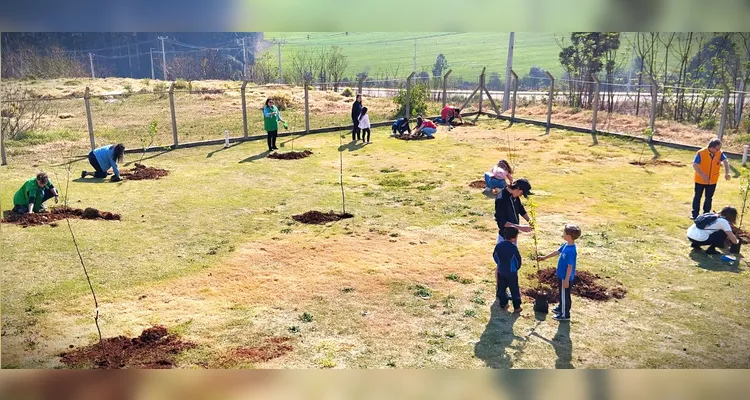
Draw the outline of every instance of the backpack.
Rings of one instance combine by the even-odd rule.
[[[715,222],[719,217],[719,215],[714,213],[707,213],[699,216],[695,218],[694,223],[698,229],[704,229],[708,226]]]

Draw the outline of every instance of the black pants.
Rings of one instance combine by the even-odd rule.
[[[96,178],[106,178],[107,176],[107,171],[103,171],[102,167],[101,167],[92,150],[92,152],[89,153],[88,158],[90,165],[95,169],[94,176]]]
[[[268,134],[267,139],[269,151],[273,150],[277,147],[276,145],[276,141],[278,133],[278,130],[274,130],[272,131],[267,131]]]
[[[689,238],[694,247],[698,247],[702,246],[707,245],[714,247],[724,248],[727,240],[727,235],[725,231],[721,230],[717,230],[710,235],[707,240],[699,242],[695,240]]]
[[[521,299],[520,290],[518,282],[518,277],[517,273],[503,274],[496,272],[497,281],[496,290],[496,297],[498,300],[500,307],[505,307],[508,303],[509,300],[506,294],[506,289],[510,289],[511,296],[514,308],[518,308],[521,304]]]
[[[55,197],[54,191],[51,189],[41,189],[42,199],[41,204],[54,197]],[[20,214],[25,214],[28,210],[28,205],[20,205],[14,204],[13,212]]]
[[[703,213],[707,213],[711,211],[712,204],[712,200],[716,188],[716,184],[708,185],[701,184],[695,183],[693,204],[692,205],[692,215],[694,219],[699,215],[700,203],[705,190],[705,201],[703,207]]]
[[[352,132],[352,140],[360,140],[360,133],[361,131],[359,127],[359,122],[356,118],[352,118],[353,127]]]
[[[362,131],[362,140],[366,142],[369,142],[370,140],[370,128],[364,128]]]
[[[570,318],[571,300],[571,290],[573,285],[573,281],[570,281],[567,289],[563,288],[563,280],[558,279],[559,291],[559,306],[552,311],[558,311],[561,316],[565,318]]]

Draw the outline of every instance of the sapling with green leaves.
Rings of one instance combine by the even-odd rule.
[[[529,223],[532,228],[532,237],[534,244],[534,259],[536,263],[537,277],[540,269],[539,264],[539,259],[537,226],[537,205],[533,198],[529,198],[527,205],[529,216],[531,217],[531,221]],[[538,282],[537,287],[539,290],[541,287],[541,282]]]
[[[139,163],[141,163],[146,153],[146,149],[152,146],[156,136],[158,132],[158,123],[156,120],[152,120],[150,124],[148,132],[148,136],[144,135],[141,136],[140,139],[142,147],[142,154]]]
[[[647,145],[652,142],[651,141],[653,136],[653,132],[651,128],[646,128],[643,133],[646,139],[643,144],[641,153],[640,155],[638,164],[642,166],[642,158],[645,152],[645,149]]]
[[[743,168],[741,173],[740,182],[740,193],[742,200],[742,205],[740,213],[740,218],[739,222],[738,227],[741,231],[744,215],[748,206],[748,199],[750,196],[750,169]]]

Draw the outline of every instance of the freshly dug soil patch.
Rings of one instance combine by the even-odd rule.
[[[268,155],[268,158],[276,159],[293,160],[305,158],[310,156],[314,153],[309,150],[305,150],[300,152],[296,152],[292,151],[292,152],[281,153],[275,152]]]
[[[750,233],[747,232],[739,228],[733,226],[733,230],[735,234],[738,238],[742,244],[746,244],[750,243]]]
[[[13,223],[24,227],[47,224],[67,218],[97,219],[112,220],[121,220],[121,215],[108,212],[102,212],[93,208],[79,209],[62,206],[53,208],[45,213],[23,214],[17,214],[10,211],[4,211],[4,217],[1,222],[6,223]]]
[[[236,360],[238,359],[254,363],[265,362],[282,356],[293,350],[293,346],[289,343],[291,339],[286,337],[273,337],[265,340],[265,342],[258,346],[237,348],[230,353],[230,357]]]
[[[539,292],[545,292],[548,303],[552,304],[557,303],[559,299],[558,300],[559,293],[548,288],[543,289],[531,288],[522,288],[522,294],[534,300]]]
[[[325,223],[338,221],[344,219],[353,218],[353,214],[347,213],[340,214],[329,211],[328,213],[324,213],[317,211],[309,211],[299,215],[293,215],[292,217],[295,221],[307,224],[325,224]]]
[[[654,166],[667,165],[675,167],[682,167],[686,165],[682,162],[670,160],[664,160],[656,159],[658,160],[638,161],[631,161],[629,164],[639,166]]]
[[[121,172],[121,177],[130,180],[160,179],[162,177],[168,175],[169,171],[152,167],[148,167],[144,165],[139,163],[135,163],[135,168],[125,171]]]
[[[399,135],[393,137],[397,138],[395,139],[406,140],[428,140],[435,139],[434,135],[433,137],[422,136],[416,137],[398,136]]]
[[[174,335],[170,335],[165,327],[159,325],[144,330],[140,336],[132,339],[122,336],[102,340],[107,357],[106,361],[99,342],[60,354],[61,362],[70,368],[110,368],[114,369],[123,368],[163,369],[174,367],[174,357],[185,350],[196,347],[193,343],[182,341]]]
[[[473,188],[484,189],[486,186],[486,184],[484,180],[477,180],[469,183],[469,187]]]
[[[572,290],[572,294],[593,300],[604,301],[614,298],[623,299],[627,291],[623,286],[606,287],[598,282],[602,280],[599,275],[593,274],[587,271],[576,271],[576,275],[573,281]],[[547,299],[551,303],[557,303],[559,298],[558,281],[556,274],[556,270],[552,268],[538,270],[538,276],[539,281],[545,288],[548,293]],[[522,293],[532,298],[536,292],[536,289],[524,289]]]

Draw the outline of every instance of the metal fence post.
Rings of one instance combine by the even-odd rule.
[[[406,88],[406,97],[405,114],[405,118],[409,118],[411,114],[410,113],[410,101],[411,85],[411,81],[413,77],[415,74],[415,72],[413,72],[407,77]]]
[[[173,142],[174,142],[173,146],[175,149],[178,145],[178,137],[176,119],[176,115],[174,103],[174,82],[170,82],[169,93],[169,98],[171,113],[172,130],[173,136]]]
[[[651,135],[648,135],[648,139],[650,143],[652,137],[656,132],[655,127],[656,111],[658,99],[657,100],[658,93],[658,85],[655,79],[651,76],[651,102],[650,121],[649,126],[651,130]]]
[[[442,107],[445,108],[447,101],[446,94],[447,96],[447,80],[452,71],[450,68],[443,77],[442,88],[443,89],[442,94]]]
[[[724,84],[724,94],[722,106],[721,116],[718,134],[718,140],[722,140],[723,136],[726,126],[726,122],[728,110],[729,98],[730,92],[728,86]]]
[[[512,106],[511,119],[511,123],[513,123],[515,118],[517,100],[518,84],[518,75],[511,68],[511,74],[513,77],[513,91]]]
[[[89,133],[90,141],[90,145],[92,152],[96,148],[94,134],[91,109],[90,106],[90,88],[86,86],[84,94],[84,100],[87,118],[87,124]]]
[[[248,137],[248,124],[247,120],[246,97],[246,89],[247,81],[243,81],[241,88],[241,102],[242,106],[243,124],[243,137],[246,138]]]
[[[549,72],[545,71],[545,73],[550,81],[550,85],[547,106],[547,112],[546,129],[546,133],[549,133],[551,125],[552,102],[554,94],[554,78]]]
[[[592,133],[597,131],[596,125],[597,127],[597,119],[600,103],[600,80],[593,73],[591,76],[594,82],[594,100],[593,105],[592,128]]]

